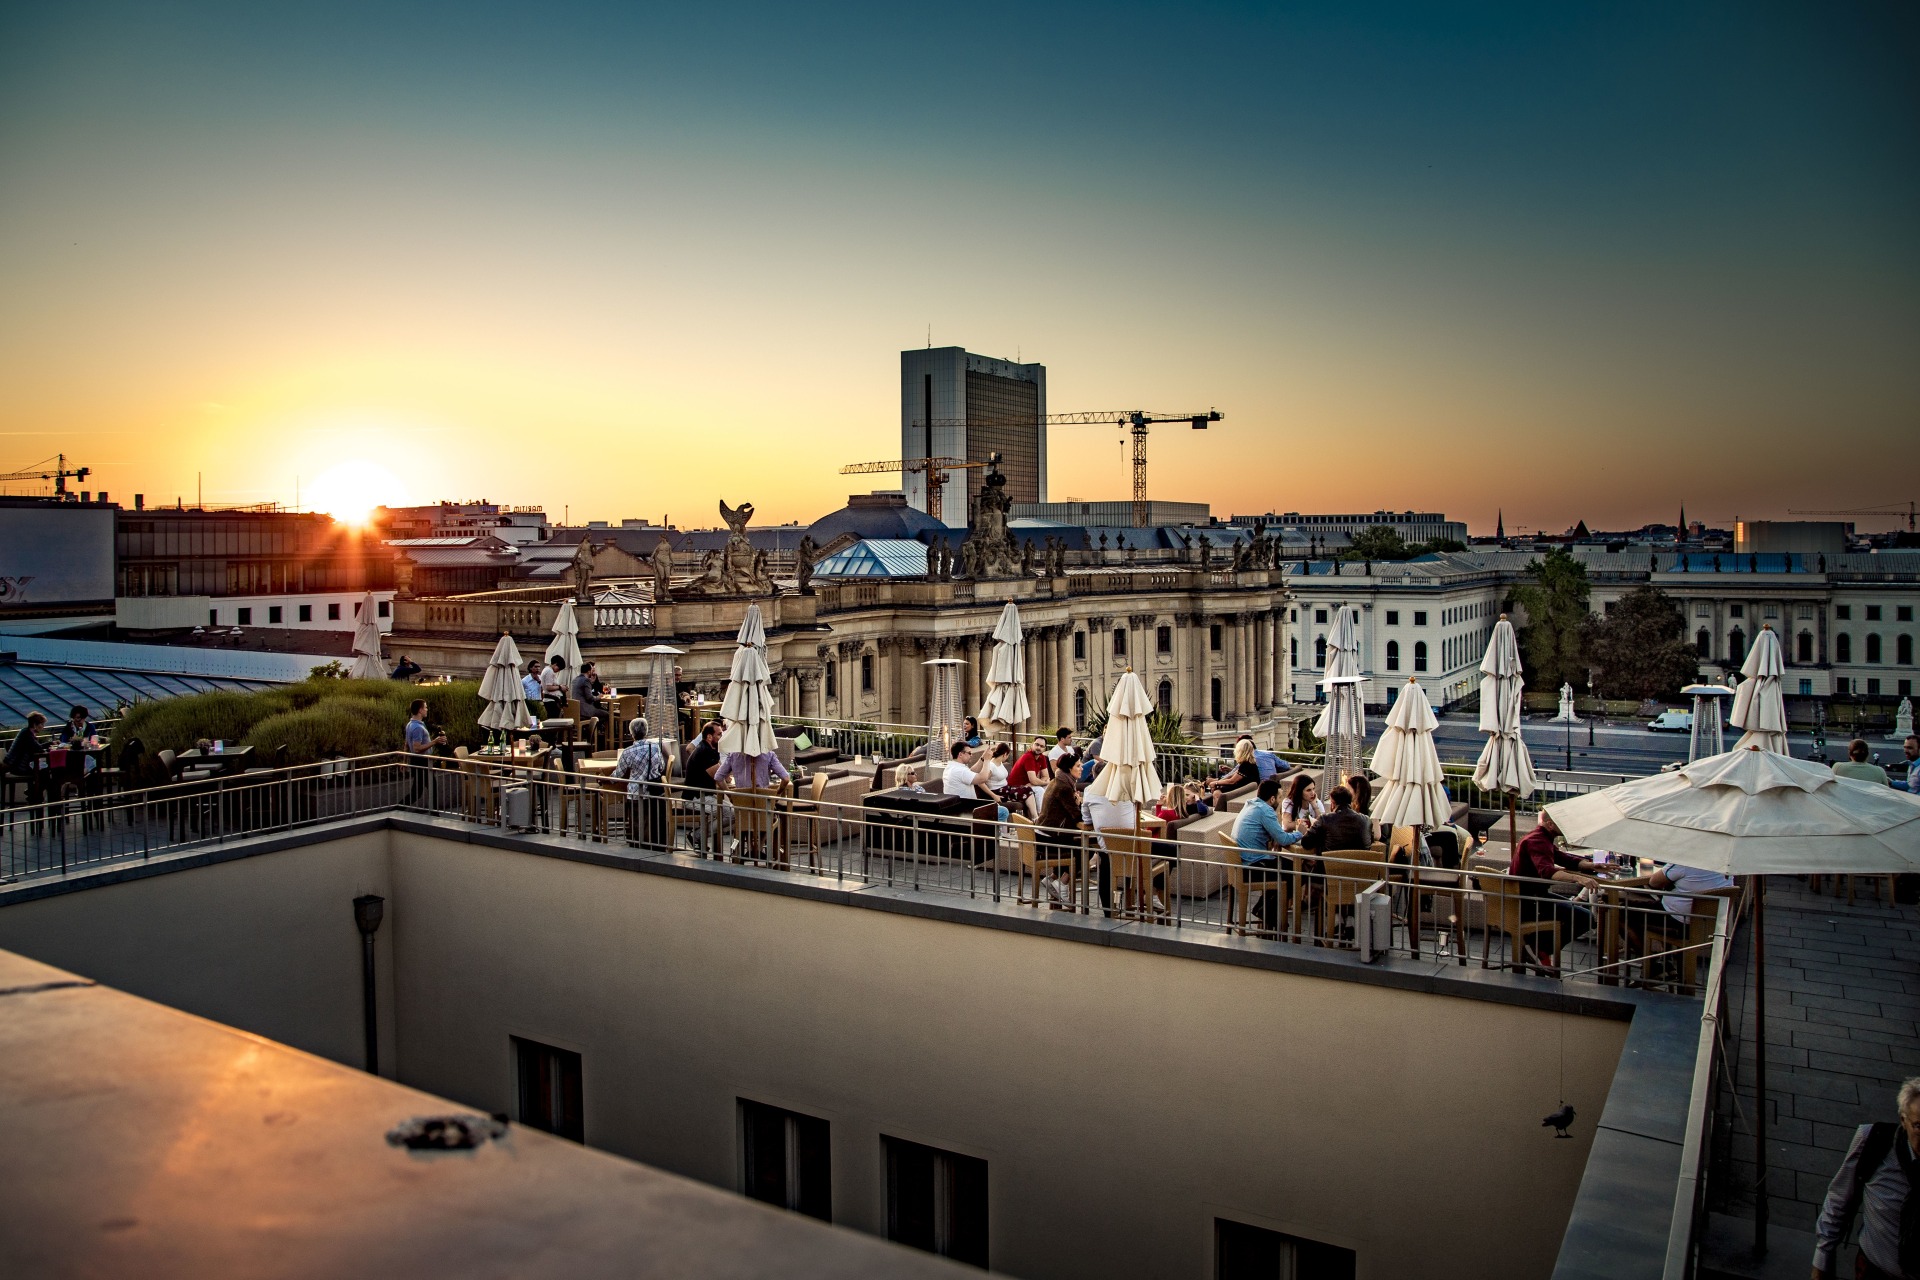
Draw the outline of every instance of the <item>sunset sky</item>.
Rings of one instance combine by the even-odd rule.
[[[0,472],[64,451],[119,501],[191,499],[288,502],[340,465],[388,468],[414,501],[485,496],[586,519],[643,515],[711,525],[716,499],[755,502],[762,520],[813,519],[874,479],[838,476],[840,463],[898,455],[898,351],[928,342],[1047,364],[1052,409],[1222,409],[1220,428],[1152,437],[1153,494],[1232,510],[1442,509],[1488,532],[1498,508],[1513,527],[1621,526],[1688,513],[1717,522],[1920,498],[1920,24],[1913,4],[1085,5],[91,4],[0,5]],[[1113,428],[1056,431],[1053,498],[1125,498],[1128,472]]]

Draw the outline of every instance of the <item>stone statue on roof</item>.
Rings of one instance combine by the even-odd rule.
[[[663,534],[657,541],[650,558],[654,587],[654,599],[657,604],[671,601],[672,552],[669,539]]]
[[[803,534],[796,552],[796,573],[798,589],[801,594],[811,594],[811,583],[815,561],[818,553],[818,547],[809,534]]]
[[[981,579],[1014,577],[1018,571],[1018,559],[1009,525],[1012,501],[1006,490],[1006,477],[997,469],[1000,455],[992,453],[976,504],[974,525],[961,550],[968,575]]]
[[[691,594],[705,596],[718,595],[771,595],[774,590],[765,553],[754,548],[747,535],[747,529],[754,513],[754,506],[750,502],[733,509],[723,499],[718,502],[719,514],[729,530],[726,542],[719,551],[704,558],[702,575],[685,589]]]

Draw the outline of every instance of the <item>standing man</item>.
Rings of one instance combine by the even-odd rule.
[[[1903,741],[1903,754],[1907,764],[1906,786],[1909,793],[1920,794],[1920,737],[1910,734]]]
[[[1833,1280],[1837,1250],[1846,1237],[1856,1215],[1860,1217],[1859,1267],[1855,1274],[1867,1280],[1915,1280],[1920,1277],[1920,1202],[1913,1194],[1920,1179],[1920,1076],[1904,1080],[1896,1096],[1898,1123],[1883,1122],[1859,1126],[1831,1184],[1816,1226],[1816,1244],[1812,1267],[1813,1280]]]
[[[666,774],[666,760],[660,744],[648,736],[648,723],[643,717],[636,717],[628,724],[629,744],[622,750],[611,776],[628,780],[626,807],[628,841],[630,845],[644,844],[653,847],[667,847],[672,837],[666,818],[666,801],[658,784]]]
[[[412,774],[407,803],[415,806],[427,787],[432,767],[427,757],[436,749],[445,747],[448,740],[444,733],[435,734],[426,723],[428,704],[425,699],[414,699],[410,705],[408,722],[405,727],[404,746]]]

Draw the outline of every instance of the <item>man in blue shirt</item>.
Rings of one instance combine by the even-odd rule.
[[[428,705],[425,699],[414,699],[410,706],[409,719],[405,727],[404,745],[412,771],[412,775],[407,804],[417,804],[428,783],[430,768],[426,758],[436,747],[445,747],[447,740],[445,733],[435,735],[426,723]]]
[[[1267,869],[1278,868],[1277,849],[1300,843],[1303,838],[1302,833],[1283,830],[1274,804],[1284,786],[1279,777],[1269,777],[1258,784],[1255,797],[1244,805],[1234,824],[1233,838],[1240,851],[1240,858],[1244,866]],[[1261,893],[1254,913],[1271,920],[1276,908],[1274,888],[1268,888]]]

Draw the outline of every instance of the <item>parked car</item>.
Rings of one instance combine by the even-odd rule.
[[[1661,712],[1646,725],[1647,731],[1690,733],[1692,728],[1692,712],[1688,710],[1669,709]]]

